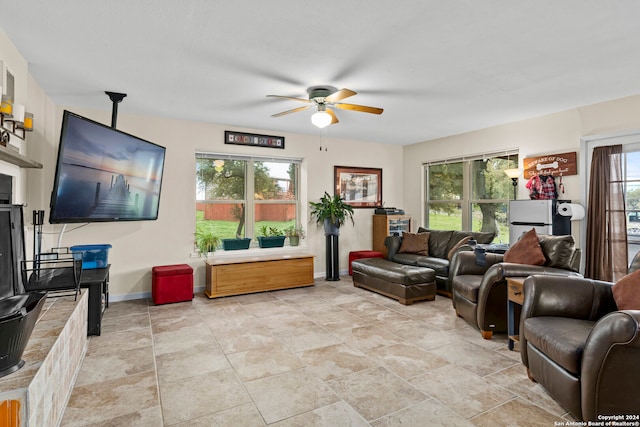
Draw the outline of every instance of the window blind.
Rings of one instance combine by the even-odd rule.
[[[505,156],[512,156],[519,155],[519,149],[508,149],[510,150],[496,151],[498,152],[483,153],[473,154],[465,156],[454,158],[443,159],[426,162],[423,162],[423,166],[435,165],[451,163],[472,161],[477,160],[485,160],[496,157]]]
[[[302,158],[284,157],[255,156],[247,155],[243,155],[224,153],[217,153],[196,151],[196,159],[211,159],[232,160],[251,161],[274,162],[302,164]]]

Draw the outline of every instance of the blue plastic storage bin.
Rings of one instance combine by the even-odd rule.
[[[112,245],[108,244],[94,244],[90,245],[78,245],[70,247],[70,249],[73,253],[82,252],[83,256],[83,269],[92,269],[105,268],[108,264],[108,252]]]

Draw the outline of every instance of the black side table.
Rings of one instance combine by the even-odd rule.
[[[80,288],[88,288],[89,293],[88,300],[88,316],[87,335],[101,335],[101,321],[104,309],[108,308],[109,296],[108,285],[110,264],[105,267],[97,269],[83,269],[80,284]]]

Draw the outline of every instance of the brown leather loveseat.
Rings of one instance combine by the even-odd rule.
[[[604,421],[613,419],[606,416],[621,416],[623,421],[630,420],[623,415],[640,415],[640,395],[637,388],[640,383],[640,310],[618,310],[612,292],[612,283],[582,278],[550,276],[531,276],[524,281],[524,301],[520,322],[521,359],[528,371],[529,377],[542,385],[561,405],[575,416],[584,421]],[[640,421],[635,417],[632,422]]]

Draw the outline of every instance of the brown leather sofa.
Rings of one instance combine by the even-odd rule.
[[[387,259],[400,264],[431,268],[435,271],[437,288],[438,293],[446,296],[451,297],[450,267],[450,261],[448,257],[449,252],[455,247],[458,242],[468,236],[472,237],[477,243],[484,244],[488,244],[492,242],[496,233],[488,232],[474,232],[451,230],[433,230],[420,227],[417,232],[419,233],[426,232],[430,233],[429,238],[429,256],[405,253],[399,253],[402,241],[402,237],[398,236],[388,236],[385,240],[385,245],[388,251],[387,255]],[[459,248],[460,251],[469,251],[473,249],[468,245],[464,245]]]
[[[637,390],[640,379],[640,310],[618,311],[611,291],[612,283],[574,277],[530,276],[524,282],[524,301],[520,322],[520,345],[521,357],[531,379],[538,382],[566,409],[579,419],[586,421],[603,421],[605,416],[640,415],[640,395]]]
[[[479,265],[475,252],[461,252],[457,254],[452,263],[451,270],[452,303],[457,315],[463,318],[480,329],[483,338],[491,339],[494,332],[507,332],[507,288],[506,279],[510,277],[526,277],[533,274],[583,277],[578,273],[580,262],[581,251],[575,247],[573,236],[558,236],[538,235],[538,239],[546,259],[545,265],[537,266],[503,262],[504,254],[485,253],[485,265]],[[516,319],[519,313],[515,312]]]

